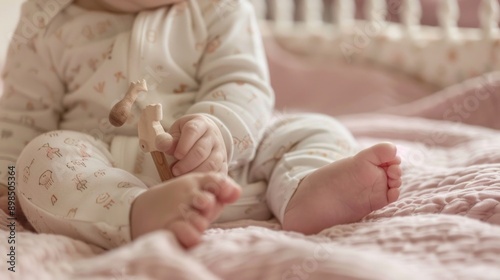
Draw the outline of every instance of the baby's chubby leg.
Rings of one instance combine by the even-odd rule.
[[[108,145],[86,134],[70,131],[55,131],[41,135],[28,144],[21,154],[17,162],[18,176],[17,196],[28,220],[38,232],[61,234],[109,249],[126,243],[142,235],[157,229],[170,229],[185,248],[198,244],[202,233],[220,213],[224,204],[233,202],[239,197],[240,189],[232,180],[215,174],[190,174],[153,187],[148,189],[145,184],[130,172],[115,167]]]
[[[379,209],[398,198],[401,181],[400,159],[397,155],[397,147],[389,143],[382,143],[360,151],[354,138],[344,126],[332,118],[325,115],[301,114],[282,116],[269,128],[259,148],[256,158],[252,164],[251,175],[255,181],[265,179],[269,182],[267,196],[270,208],[281,222],[284,229],[310,234],[315,234],[333,225],[356,222],[372,211]]]
[[[108,145],[86,134],[72,131],[53,131],[39,136],[33,140],[24,148],[17,161],[17,198],[27,219],[37,232],[59,234],[67,236],[109,249],[130,242],[129,213],[132,203],[137,196],[147,190],[146,185],[131,173],[113,166],[113,158],[109,151]]]

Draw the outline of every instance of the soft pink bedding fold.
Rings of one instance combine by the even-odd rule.
[[[449,87],[436,94],[398,106],[380,109],[382,112],[400,115],[425,117],[431,119],[448,121],[483,126],[496,129],[500,129],[500,72],[495,72],[475,78],[454,86]]]
[[[131,244],[110,252],[61,236],[35,234],[18,228],[16,235],[18,259],[16,265],[17,273],[7,272],[4,252],[8,249],[5,221],[0,227],[0,279],[114,279],[198,279],[464,279],[500,279],[500,144],[500,131],[486,127],[498,127],[499,89],[494,84],[498,75],[489,76],[491,93],[463,121],[477,126],[427,119],[422,117],[438,119],[450,104],[464,104],[470,101],[476,91],[457,87],[417,101],[412,106],[392,108],[390,114],[372,114],[343,116],[342,120],[353,132],[363,145],[389,140],[398,144],[403,159],[404,181],[400,200],[367,216],[358,223],[333,227],[313,236],[282,232],[274,221],[264,222],[241,221],[236,223],[219,225],[207,232],[201,245],[188,252],[181,251],[169,232],[158,232],[144,237]],[[1,221],[7,217],[0,212]]]

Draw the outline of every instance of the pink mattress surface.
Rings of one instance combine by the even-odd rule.
[[[381,141],[392,141],[398,145],[403,162],[403,183],[400,200],[370,214],[357,223],[331,227],[312,237],[281,230],[274,220],[264,222],[246,221],[215,225],[205,233],[203,243],[189,251],[182,250],[169,232],[155,232],[116,250],[108,251],[63,236],[34,233],[24,229],[18,221],[15,233],[16,272],[9,272],[6,253],[10,246],[7,241],[10,234],[6,215],[0,211],[0,279],[243,279],[440,279],[500,279],[500,137],[498,113],[500,108],[500,74],[491,74],[414,101],[407,105],[394,106],[377,113],[346,115],[341,118],[364,146]]]

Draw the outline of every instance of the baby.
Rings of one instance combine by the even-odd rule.
[[[14,164],[17,169],[17,198],[30,224],[39,232],[62,234],[107,248],[117,247],[150,232],[162,229],[170,231],[184,247],[189,248],[199,243],[203,233],[211,223],[241,219],[269,219],[273,213],[285,229],[312,235],[334,225],[356,222],[369,213],[397,200],[401,183],[400,159],[393,144],[381,143],[360,151],[352,135],[337,121],[327,116],[312,114],[273,116],[274,95],[269,83],[269,76],[258,26],[251,4],[243,0],[30,0],[23,5],[22,17],[12,41],[4,74],[5,88],[0,103],[0,129],[2,133],[0,152],[0,166],[3,175]],[[163,107],[163,126],[173,139],[155,147],[169,156],[173,179],[162,183],[150,158],[139,149],[137,134],[137,118],[144,106],[160,102]],[[125,125],[115,129],[108,121],[109,110],[123,97],[131,82],[146,79],[150,90],[138,98]],[[8,177],[2,176],[0,183],[6,187]],[[5,206],[5,188],[2,199]]]

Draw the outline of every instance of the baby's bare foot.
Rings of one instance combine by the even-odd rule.
[[[401,183],[401,176],[400,159],[397,155],[397,148],[391,143],[381,143],[366,149],[351,157],[342,159],[319,169],[304,178],[289,203],[285,212],[283,224],[283,229],[301,232],[307,234],[314,234],[335,225],[356,222],[371,212],[397,200]]]
[[[239,186],[230,179],[219,174],[203,173],[193,173],[178,177],[158,185],[139,195],[134,201],[131,212],[131,235],[133,240],[142,235],[156,230],[163,229],[172,231],[182,245],[187,248],[193,247],[200,242],[202,234],[207,228],[221,213],[225,204],[232,203],[238,199],[241,191]]]

